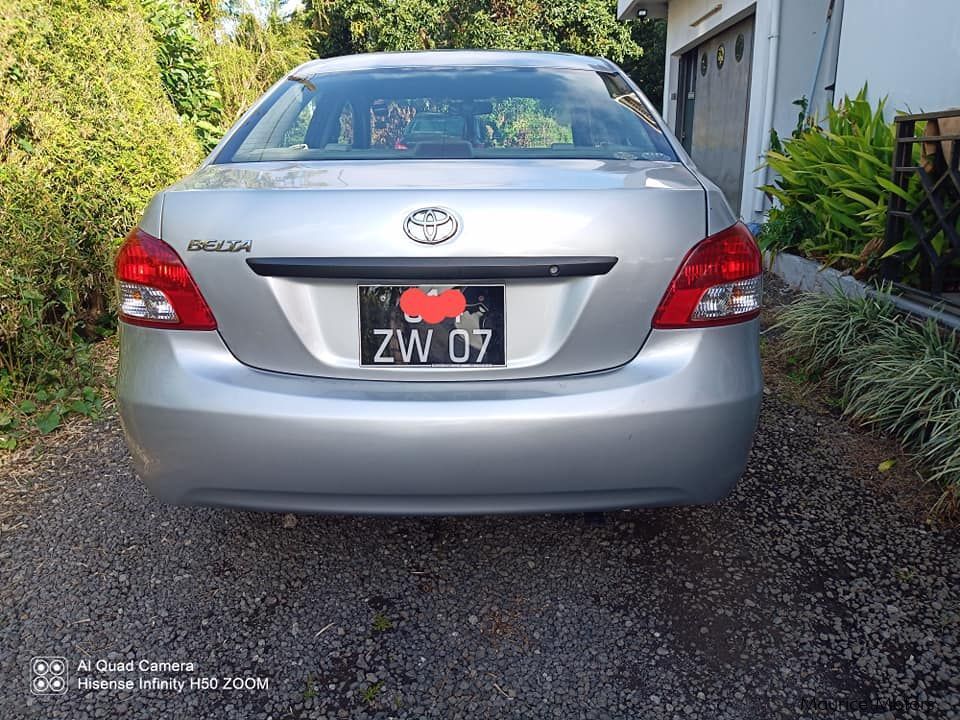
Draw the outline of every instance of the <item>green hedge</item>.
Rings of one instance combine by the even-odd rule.
[[[488,48],[560,51],[606,57],[618,63],[642,56],[643,51],[633,38],[633,24],[617,20],[617,3],[613,0],[554,0],[547,2],[532,0],[305,0],[301,16],[310,28],[314,50],[323,57],[361,52],[455,48]]]
[[[157,44],[157,60],[163,84],[170,100],[183,119],[193,124],[197,135],[206,151],[212,149],[220,139],[224,130],[221,126],[222,106],[211,65],[204,53],[202,35],[198,24],[186,7],[177,0],[140,0]]]
[[[234,18],[235,26],[232,38],[215,42],[211,32],[207,32],[205,54],[213,68],[217,88],[222,100],[224,125],[229,126],[270,86],[295,67],[311,59],[306,30],[301,23],[285,21],[274,12],[261,22],[247,13]]]
[[[77,390],[87,382],[89,369],[84,361],[86,342],[97,337],[111,322],[112,293],[111,262],[118,243],[134,223],[154,192],[192,170],[202,157],[194,129],[181,121],[165,94],[156,60],[158,49],[139,3],[122,0],[33,0],[0,0],[0,401],[16,402],[44,387]],[[0,436],[11,422],[8,407],[0,410]]]

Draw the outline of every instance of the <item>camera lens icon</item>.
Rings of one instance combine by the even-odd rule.
[[[31,690],[34,694],[40,694],[44,695],[65,693],[67,689],[67,666],[66,659],[62,657],[36,657],[31,660],[31,669],[32,673]]]

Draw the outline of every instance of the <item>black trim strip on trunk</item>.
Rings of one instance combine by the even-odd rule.
[[[559,256],[555,257],[459,257],[437,258],[407,257],[334,258],[330,257],[249,258],[245,261],[255,273],[262,276],[281,277],[354,279],[373,280],[455,280],[478,279],[515,279],[594,276],[608,273],[619,260],[614,256]]]

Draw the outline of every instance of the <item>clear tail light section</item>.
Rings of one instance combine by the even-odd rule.
[[[664,329],[703,327],[738,323],[757,317],[760,311],[762,291],[762,258],[756,243],[746,226],[739,223],[703,240],[688,253],[670,284],[654,316],[653,328]]]
[[[116,260],[115,268],[118,290],[121,321],[142,326],[186,330],[214,330],[217,326],[215,318],[192,277],[175,250],[163,241],[135,227],[130,233],[121,247]]]

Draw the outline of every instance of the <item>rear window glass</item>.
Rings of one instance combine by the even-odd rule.
[[[400,68],[322,74],[287,79],[240,127],[214,160],[219,163],[288,160],[495,158],[584,158],[676,161],[676,156],[649,110],[618,74],[593,71],[486,67],[464,69]]]

